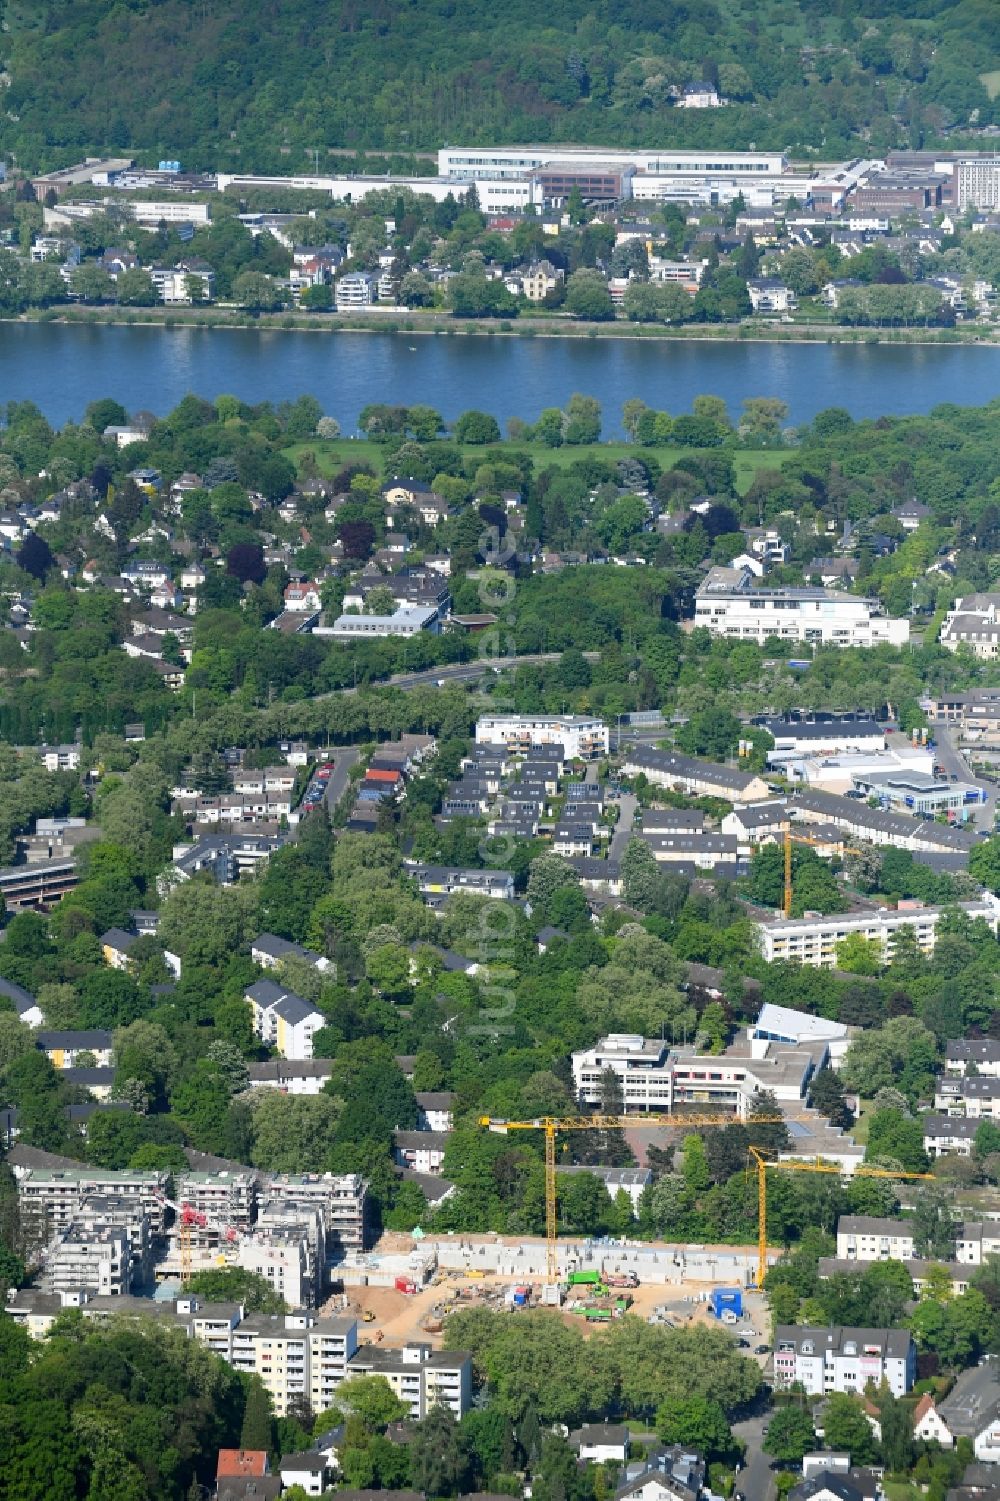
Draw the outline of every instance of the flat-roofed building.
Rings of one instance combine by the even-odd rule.
[[[695,625],[704,627],[714,634],[754,641],[761,645],[770,638],[844,647],[868,647],[883,644],[902,646],[909,641],[909,620],[886,617],[878,600],[820,588],[754,588],[755,577],[749,568],[711,568],[695,594]]]
[[[357,1348],[357,1322],[349,1317],[317,1319],[302,1313],[273,1316],[259,1314],[249,1315],[233,1331],[231,1364],[239,1371],[258,1376],[270,1394],[277,1417],[287,1415],[290,1406],[304,1402],[317,1412],[326,1410],[332,1405],[337,1387],[347,1376],[349,1363]]]
[[[162,1171],[126,1169],[116,1171],[80,1166],[71,1168],[28,1167],[15,1172],[19,1204],[23,1214],[45,1217],[52,1227],[64,1227],[77,1218],[85,1200],[94,1196],[126,1200],[148,1217],[151,1236],[162,1236],[165,1225],[168,1174]]]
[[[851,936],[858,936],[878,945],[883,962],[890,962],[898,933],[910,931],[920,953],[932,954],[936,945],[938,926],[951,908],[927,906],[915,901],[901,902],[896,909],[885,908],[824,916],[816,914],[799,918],[776,918],[755,924],[760,953],[767,962],[788,961],[813,966],[836,968],[838,946]],[[1000,903],[987,893],[980,901],[957,904],[972,919],[983,919],[996,933]]]
[[[609,743],[608,727],[597,717],[566,715],[544,715],[488,714],[480,717],[476,726],[476,744],[502,746],[515,753],[523,754],[535,747],[558,747],[562,754],[562,760],[591,760],[608,753]]]

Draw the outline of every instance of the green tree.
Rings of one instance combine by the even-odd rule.
[[[584,268],[573,272],[567,280],[565,304],[567,310],[575,317],[583,320],[597,322],[614,321],[615,309],[604,277],[596,271]]]
[[[876,1447],[871,1427],[859,1398],[849,1394],[833,1392],[827,1399],[823,1415],[824,1443],[833,1450],[850,1454],[852,1465],[866,1465],[872,1463],[876,1457]]]
[[[139,268],[132,268],[119,273],[115,282],[115,294],[118,304],[122,306],[154,306],[159,299],[152,280],[147,272]]]
[[[186,1291],[201,1295],[210,1301],[242,1303],[248,1313],[279,1314],[289,1311],[286,1302],[265,1278],[256,1273],[235,1267],[226,1267],[195,1272],[187,1281]]]
[[[283,304],[283,294],[281,289],[273,279],[263,272],[248,269],[240,273],[235,279],[232,286],[232,299],[242,307],[252,312],[267,312],[279,309]]]
[[[240,1434],[240,1448],[244,1450],[263,1450],[269,1452],[274,1446],[274,1421],[270,1396],[259,1377],[252,1375],[247,1378],[245,1406]]]
[[[475,410],[469,410],[460,415],[454,424],[453,433],[457,442],[473,445],[481,445],[499,442],[501,437],[500,429],[495,419],[490,414]]]
[[[417,1489],[434,1496],[451,1496],[459,1493],[466,1467],[458,1425],[451,1411],[442,1405],[435,1405],[415,1428],[409,1446],[412,1485]]]
[[[671,1397],[661,1404],[656,1413],[656,1432],[665,1443],[692,1446],[709,1461],[724,1460],[733,1450],[733,1436],[721,1404],[701,1397]]]
[[[784,1465],[801,1466],[803,1456],[815,1447],[816,1440],[812,1420],[806,1410],[795,1405],[779,1409],[771,1418],[763,1444],[763,1450]]]

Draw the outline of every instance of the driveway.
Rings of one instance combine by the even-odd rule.
[[[612,838],[609,855],[609,859],[615,861],[620,859],[631,836],[638,802],[633,794],[623,793],[618,800],[619,818]]]

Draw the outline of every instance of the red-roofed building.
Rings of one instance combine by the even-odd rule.
[[[269,1458],[266,1450],[219,1449],[217,1466],[217,1481],[236,1478],[241,1479],[262,1477],[269,1473]]]
[[[933,1398],[928,1392],[921,1396],[912,1414],[914,1438],[926,1442],[936,1442],[944,1448],[953,1448],[955,1440],[947,1424],[938,1412]]]
[[[308,582],[288,584],[284,592],[284,602],[286,611],[297,612],[310,612],[320,609],[320,597],[318,588],[314,583]]]

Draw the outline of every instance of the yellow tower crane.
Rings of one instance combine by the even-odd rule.
[[[767,1160],[757,1147],[750,1145],[749,1153],[756,1170],[758,1189],[758,1254],[756,1284],[758,1290],[762,1290],[767,1269],[767,1170],[800,1171],[844,1176],[844,1168],[818,1158],[813,1162],[782,1160]],[[858,1165],[853,1176],[896,1179],[936,1179],[936,1174],[912,1172]]]
[[[790,918],[792,914],[793,888],[792,881],[792,843],[798,843],[808,845],[826,845],[832,842],[826,838],[819,838],[803,833],[792,833],[791,824],[786,822],[782,826],[784,858],[784,877],[783,910],[785,918]],[[858,848],[842,844],[844,853],[861,854]]]
[[[554,1282],[557,1275],[556,1247],[557,1237],[556,1137],[559,1132],[570,1131],[620,1129],[630,1126],[649,1125],[696,1128],[744,1124],[730,1113],[716,1112],[669,1113],[645,1113],[628,1116],[598,1115],[555,1118],[548,1116],[519,1121],[483,1116],[477,1121],[480,1126],[498,1134],[505,1134],[510,1131],[540,1131],[544,1133],[545,1149],[546,1264],[547,1279]],[[753,1116],[752,1125],[784,1121],[781,1115]]]

